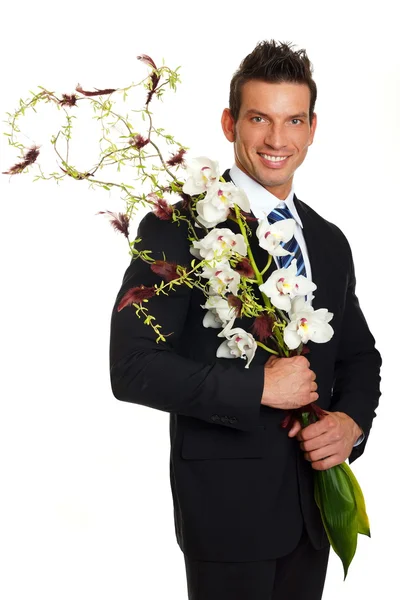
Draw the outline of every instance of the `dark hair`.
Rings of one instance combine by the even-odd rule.
[[[259,80],[274,83],[290,82],[307,84],[311,92],[309,112],[309,119],[311,124],[317,93],[317,87],[312,77],[313,67],[304,49],[293,51],[290,42],[277,44],[275,40],[259,42],[252,52],[244,58],[239,67],[233,76],[230,84],[229,107],[235,123],[240,113],[242,85],[250,80]]]

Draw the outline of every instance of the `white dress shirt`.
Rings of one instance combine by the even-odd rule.
[[[312,279],[311,267],[304,236],[302,231],[303,227],[301,220],[294,204],[294,190],[293,185],[288,195],[285,200],[281,200],[267,190],[260,184],[247,175],[234,164],[230,170],[230,176],[234,184],[238,187],[244,190],[249,200],[251,210],[256,218],[260,220],[266,217],[274,208],[288,208],[296,222],[294,236],[300,247],[303,256],[306,273],[307,278]],[[354,447],[360,444],[364,439],[364,434],[362,434],[355,443]],[[274,255],[275,264],[280,268],[277,257]],[[309,295],[306,300],[310,300]]]

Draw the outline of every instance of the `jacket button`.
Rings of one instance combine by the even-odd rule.
[[[224,423],[229,422],[229,418],[226,416],[222,416],[220,420]]]
[[[219,415],[216,414],[211,416],[211,420],[214,422],[219,420],[220,419]]]
[[[230,417],[229,420],[230,423],[234,423],[237,422],[237,418],[235,417]]]

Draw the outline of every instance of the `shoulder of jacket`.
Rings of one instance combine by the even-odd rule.
[[[304,211],[308,213],[318,224],[321,227],[329,234],[329,232],[348,246],[349,244],[346,236],[342,230],[334,223],[328,220],[323,217],[316,211],[310,206],[296,196],[296,199]]]

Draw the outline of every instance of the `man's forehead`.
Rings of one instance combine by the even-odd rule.
[[[243,85],[241,97],[241,114],[246,116],[252,112],[264,116],[271,116],[272,113],[278,116],[302,116],[307,118],[310,100],[310,90],[306,84],[287,83],[272,83],[255,80],[250,80]]]

